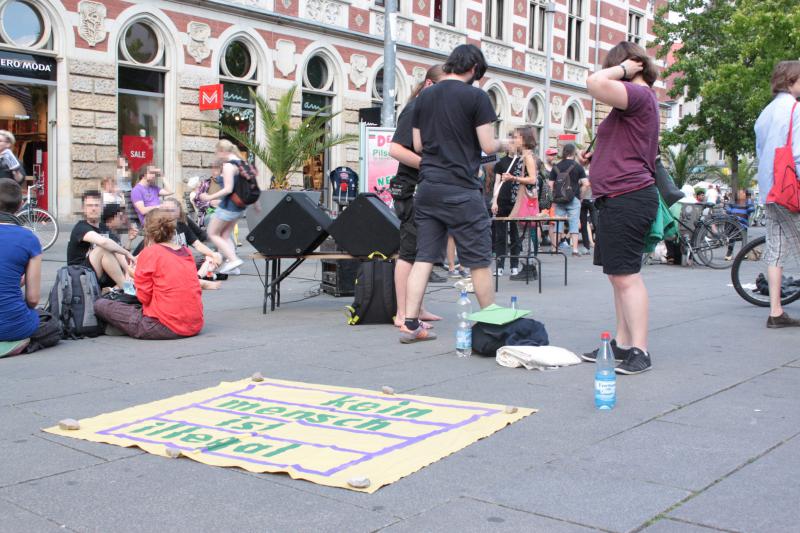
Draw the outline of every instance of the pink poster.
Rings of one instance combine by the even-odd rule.
[[[390,208],[393,204],[391,195],[389,191],[390,181],[396,174],[398,167],[398,162],[389,155],[389,146],[391,142],[394,130],[389,128],[366,128],[365,161],[366,185],[365,192],[376,193]]]

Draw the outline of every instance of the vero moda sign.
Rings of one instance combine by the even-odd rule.
[[[201,111],[216,110],[222,109],[223,105],[223,84],[215,84],[211,85],[199,86],[199,108]]]

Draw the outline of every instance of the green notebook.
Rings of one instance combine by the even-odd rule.
[[[469,321],[498,325],[503,325],[528,315],[532,312],[528,310],[506,308],[493,304],[468,316]]]

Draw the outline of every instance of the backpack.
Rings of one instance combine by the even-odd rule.
[[[94,272],[91,268],[78,265],[69,265],[59,269],[57,274],[56,281],[50,293],[47,309],[61,324],[65,338],[95,337],[102,334],[104,328],[94,313],[94,302],[101,296],[101,290]]]
[[[257,182],[257,171],[249,162],[241,160],[229,161],[238,167],[238,179],[234,179],[234,185],[233,190],[229,198],[237,207],[242,208],[257,202],[260,196],[260,189]]]
[[[566,204],[571,202],[575,198],[576,192],[572,185],[572,181],[570,177],[570,173],[577,164],[574,160],[571,165],[568,166],[566,170],[558,171],[553,188],[553,202],[559,204]]]
[[[475,353],[493,357],[499,349],[505,346],[549,346],[549,339],[544,324],[535,320],[527,318],[520,318],[509,323],[502,325],[497,325],[477,322],[472,328],[472,348]]]
[[[61,322],[48,312],[43,309],[36,309],[39,316],[40,323],[39,327],[31,338],[29,345],[25,348],[25,353],[30,353],[53,346],[62,340],[62,329]]]
[[[366,324],[386,324],[393,323],[397,305],[394,282],[394,272],[395,262],[378,253],[384,259],[371,259],[377,254],[372,254],[369,261],[362,262],[359,267],[355,283],[355,297],[351,306],[346,307],[349,325]]]

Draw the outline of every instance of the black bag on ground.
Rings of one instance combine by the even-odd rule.
[[[355,297],[352,305],[347,307],[348,325],[367,324],[388,324],[393,323],[397,305],[394,282],[394,272],[395,262],[379,255],[384,259],[371,259],[360,264],[355,282]]]
[[[103,333],[103,326],[94,313],[94,303],[102,294],[95,274],[92,269],[77,265],[70,265],[59,268],[55,284],[51,290],[47,309],[61,325],[64,338],[95,337]]]
[[[577,164],[578,163],[573,161],[564,171],[558,171],[553,188],[553,202],[559,204],[566,204],[571,202],[575,198],[576,192],[573,187],[570,174]]]
[[[234,186],[230,198],[237,207],[242,208],[257,202],[260,196],[260,189],[257,182],[257,170],[249,162],[241,160],[231,160],[230,162],[236,165],[238,169],[237,179],[234,180]]]
[[[62,336],[62,327],[60,321],[54,317],[48,312],[43,309],[37,309],[40,323],[36,331],[31,337],[30,342],[26,348],[24,353],[30,353],[53,346],[61,340]]]
[[[476,323],[472,328],[472,348],[473,352],[483,355],[494,357],[498,349],[504,346],[549,346],[549,339],[544,324],[535,320],[527,318],[520,318],[509,323],[502,325],[498,325],[482,323]]]

